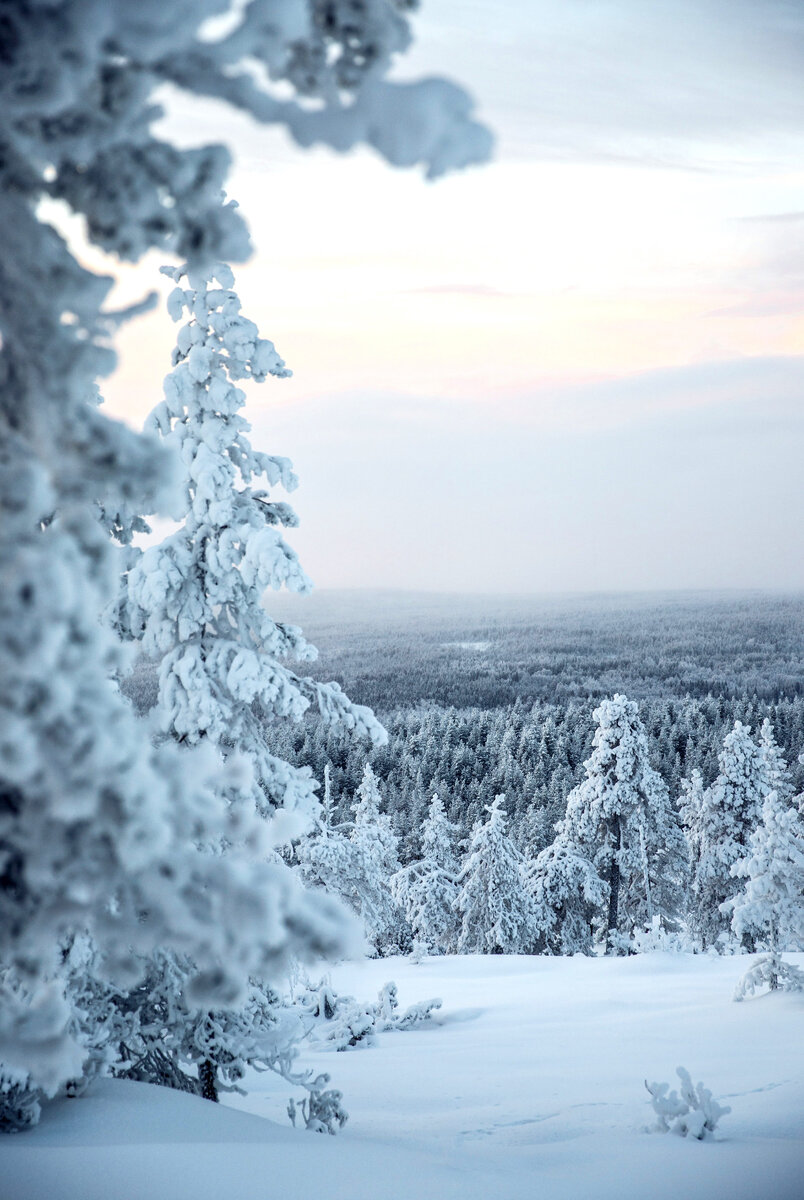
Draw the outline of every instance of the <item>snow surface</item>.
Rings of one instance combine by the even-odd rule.
[[[351,1121],[336,1139],[294,1130],[286,1122],[287,1085],[271,1074],[252,1077],[250,1095],[217,1106],[188,1095],[121,1081],[101,1081],[88,1096],[54,1105],[34,1131],[5,1138],[0,1147],[0,1197],[4,1200],[372,1200],[683,1200],[800,1200],[804,1193],[804,995],[779,994],[733,1003],[733,987],[752,959],[652,954],[623,959],[460,956],[424,960],[384,959],[341,965],[331,973],[336,990],[369,1000],[390,979],[397,980],[401,1005],[439,995],[445,1003],[433,1024],[379,1035],[374,1046],[338,1054],[315,1046],[303,1055],[306,1064],[329,1070],[345,1097]],[[734,1110],[722,1119],[714,1141],[700,1142],[645,1131],[654,1118],[642,1080],[673,1081],[680,1064]],[[804,954],[788,958],[804,967]]]

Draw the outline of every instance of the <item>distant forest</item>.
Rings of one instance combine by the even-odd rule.
[[[418,835],[430,796],[438,790],[449,815],[467,835],[497,792],[505,792],[514,836],[528,855],[534,855],[553,840],[553,825],[563,814],[567,795],[582,776],[593,733],[592,712],[600,698],[620,692],[639,702],[654,765],[677,798],[682,780],[697,766],[708,785],[717,773],[717,758],[725,735],[737,719],[755,729],[768,717],[791,765],[796,789],[804,789],[804,768],[797,761],[804,744],[804,596],[750,593],[548,598],[448,596],[360,592],[320,592],[308,598],[269,597],[269,607],[277,619],[300,625],[321,655],[304,669],[318,678],[338,680],[353,700],[373,707],[391,734],[387,747],[373,751],[310,717],[299,725],[277,724],[270,735],[277,754],[298,765],[308,764],[320,780],[329,761],[335,819],[347,819],[366,761],[372,763],[407,857],[418,854]],[[155,694],[153,671],[144,663],[125,687],[146,708]]]

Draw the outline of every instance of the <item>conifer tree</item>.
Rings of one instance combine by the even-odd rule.
[[[454,846],[456,827],[447,819],[439,793],[434,793],[422,831],[422,857],[398,871],[391,879],[391,890],[396,901],[403,910],[415,940],[427,947],[429,952],[448,953],[455,949],[457,938],[457,922],[455,908],[458,891],[457,880],[459,869]]]
[[[731,869],[745,856],[751,835],[760,823],[764,800],[769,792],[767,766],[760,750],[750,737],[750,729],[738,721],[726,736],[718,761],[719,773],[713,784],[703,793],[698,821],[693,831],[693,839],[698,848],[698,859],[691,882],[691,925],[705,949],[730,935],[730,922],[723,907],[739,891]]]
[[[507,815],[504,807],[505,795],[499,794],[485,810],[489,816],[485,822],[476,826],[472,835],[468,855],[457,881],[460,887],[455,907],[462,918],[457,950],[461,953],[528,953],[532,950],[536,934],[532,904],[524,879],[524,863],[521,855],[507,833]]]
[[[607,911],[602,922],[608,949],[623,947],[634,931],[652,923],[654,916],[672,922],[679,912],[687,855],[684,838],[663,781],[650,765],[646,737],[636,704],[620,694],[602,703],[593,713],[597,724],[591,755],[584,764],[586,778],[568,795],[566,817],[559,824],[559,835],[574,852],[587,859],[607,886]]]
[[[730,917],[732,929],[737,937],[750,943],[750,949],[767,950],[775,959],[784,951],[804,950],[804,826],[796,809],[784,803],[772,790],[763,801],[762,822],[750,835],[746,855],[731,867],[732,876],[745,882],[742,890],[723,905],[723,914]]]
[[[381,799],[378,780],[367,762],[357,794],[354,809],[354,824],[350,837],[351,845],[357,856],[358,885],[355,889],[353,901],[363,920],[367,936],[378,952],[393,953],[407,937],[404,917],[391,892],[390,879],[400,868],[398,853],[398,840],[388,816],[380,812]]]
[[[765,774],[765,785],[771,790],[775,791],[779,802],[784,804],[792,797],[794,790],[790,776],[789,768],[783,752],[776,740],[773,726],[768,718],[765,718],[760,729],[759,743],[760,755],[763,763]]]
[[[324,685],[293,673],[282,660],[291,657],[305,661],[316,656],[297,628],[274,622],[262,600],[267,588],[307,591],[310,585],[279,529],[297,524],[293,510],[258,482],[296,486],[289,461],[253,450],[247,436],[250,427],[240,412],[247,398],[237,381],[260,382],[289,374],[271,343],[259,337],[256,326],[242,315],[230,268],[220,264],[214,271],[219,287],[210,278],[186,279],[184,270],[164,269],[177,285],[167,303],[175,321],[189,315],[179,334],[173,369],[165,380],[164,398],[150,419],[160,434],[176,444],[186,471],[183,524],[160,544],[147,548],[127,573],[125,599],[118,613],[123,632],[141,642],[147,656],[160,660],[157,714],[163,733],[183,744],[214,745],[223,759],[238,757],[249,768],[228,800],[253,806],[271,821],[273,841],[282,845],[309,825],[317,809],[311,768],[295,768],[268,750],[269,724],[283,718],[298,719],[314,699],[324,719],[383,743],[386,735],[369,710],[351,704],[336,684]],[[212,1056],[198,1063],[208,1098],[217,1098],[219,1072],[227,1071],[231,1053],[224,1032],[243,1028],[270,1009],[261,1002],[251,1012],[206,1011],[200,1016],[175,1005],[170,1010],[194,1032],[174,1035],[177,1045],[208,1044]],[[153,980],[168,970],[172,978],[191,966],[184,958],[160,954],[148,968]],[[271,1029],[265,1028],[263,1042],[270,1042]]]
[[[250,427],[241,413],[246,397],[238,381],[262,382],[270,375],[281,378],[289,374],[272,343],[259,337],[255,324],[242,316],[229,267],[216,266],[217,287],[210,278],[187,278],[185,269],[162,268],[177,284],[167,303],[174,320],[189,317],[180,330],[172,370],[165,380],[164,398],[151,415],[149,424],[177,447],[187,474],[182,525],[161,543],[147,548],[127,575],[128,602],[122,606],[126,632],[141,643],[144,653],[160,663],[158,712],[163,731],[182,743],[212,742],[226,755],[234,751],[247,757],[253,773],[252,800],[262,812],[297,810],[308,821],[315,807],[311,769],[296,769],[269,752],[266,725],[282,718],[299,719],[314,700],[324,719],[383,743],[385,734],[369,710],[349,703],[337,684],[322,684],[292,672],[283,660],[311,660],[316,653],[295,627],[274,622],[262,600],[267,588],[309,592],[310,583],[279,530],[298,523],[293,510],[260,482],[293,490],[297,483],[288,460],[253,450],[247,436]]]
[[[553,843],[542,851],[528,869],[527,886],[533,901],[535,926],[538,931],[538,949],[551,954],[566,955],[593,952],[594,927],[608,898],[608,887],[600,878],[589,858],[578,852],[566,838],[558,836]]]

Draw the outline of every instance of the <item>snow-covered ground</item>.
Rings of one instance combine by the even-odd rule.
[[[305,1053],[304,1064],[328,1070],[345,1097],[351,1120],[338,1138],[291,1130],[284,1111],[291,1089],[271,1074],[253,1077],[249,1096],[218,1106],[190,1096],[132,1083],[102,1081],[88,1097],[55,1105],[36,1129],[0,1143],[1,1200],[372,1200],[742,1200],[800,1200],[804,1195],[804,995],[766,995],[733,1004],[732,988],[750,960],[652,954],[626,959],[495,957],[466,956],[427,960],[419,965],[398,958],[343,965],[331,972],[335,989],[368,1000],[391,978],[398,982],[401,1005],[439,995],[445,1003],[434,1024],[379,1035],[374,1045],[340,1054],[319,1049]],[[642,1080],[673,1081],[680,1064],[734,1110],[722,1119],[714,1141],[700,1143],[644,1130],[654,1121]]]

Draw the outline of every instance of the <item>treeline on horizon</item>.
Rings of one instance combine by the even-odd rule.
[[[538,604],[519,599],[385,597],[381,594],[329,593],[279,610],[281,618],[303,621],[321,657],[305,668],[321,680],[335,678],[356,701],[372,705],[390,733],[388,745],[375,750],[313,718],[269,727],[272,752],[296,765],[308,765],[320,781],[329,763],[335,819],[347,820],[367,760],[381,781],[384,804],[400,837],[403,861],[417,856],[422,820],[434,791],[442,797],[448,817],[467,835],[497,793],[504,793],[512,832],[524,853],[535,854],[552,842],[554,823],[564,815],[567,795],[581,780],[594,733],[593,710],[601,698],[621,690],[638,701],[653,765],[675,799],[681,794],[681,781],[698,768],[707,786],[714,780],[723,739],[737,720],[757,731],[767,717],[788,762],[796,791],[804,790],[804,768],[797,760],[804,747],[804,597],[739,595],[716,598],[590,598]],[[143,710],[156,701],[156,670],[145,661],[123,686]]]
[[[320,651],[309,672],[317,678],[338,680],[350,696],[384,714],[424,700],[458,708],[497,708],[523,702],[595,701],[621,690],[637,701],[692,697],[755,698],[768,703],[804,694],[804,595],[739,593],[541,598],[327,592],[306,597],[271,597],[270,607],[277,619],[303,625],[306,636]]]

